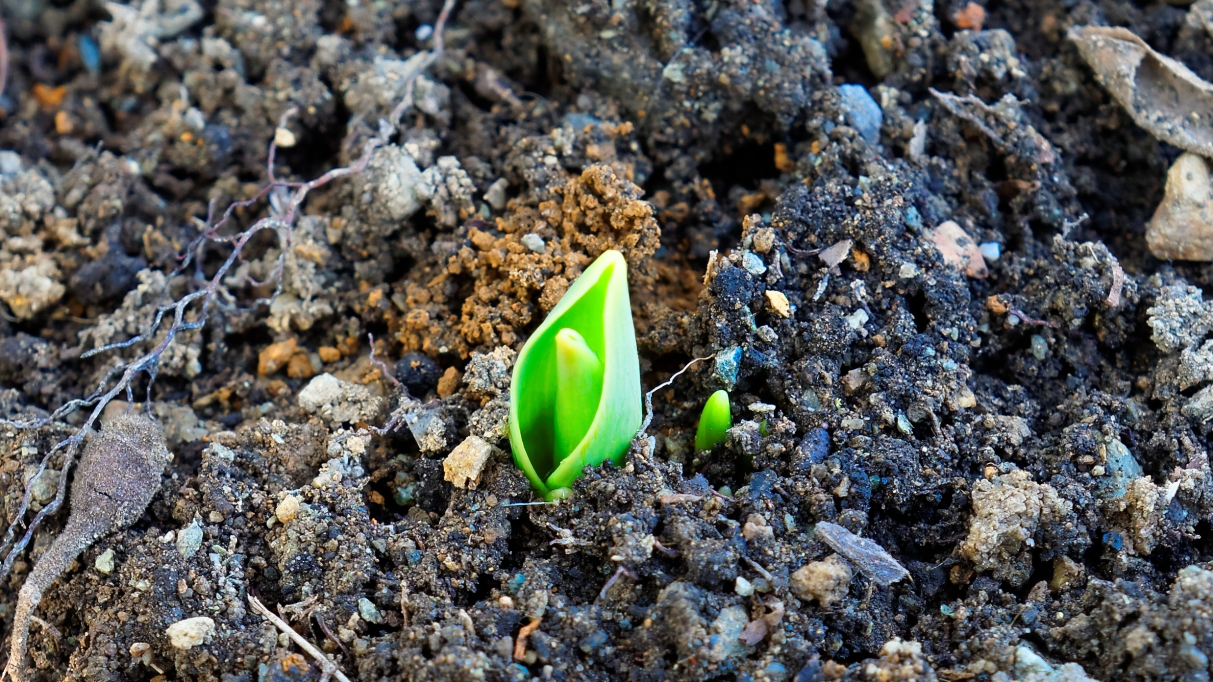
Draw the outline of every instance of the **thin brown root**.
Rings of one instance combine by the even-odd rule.
[[[623,566],[619,566],[612,576],[608,580],[601,590],[599,596],[599,600],[604,599],[608,590],[618,581],[621,576],[626,576],[634,581],[638,579],[637,575],[625,567]]]
[[[688,370],[694,365],[699,362],[709,360],[715,358],[715,353],[701,358],[694,358],[675,373],[666,381],[660,384],[645,394],[645,416],[641,426],[634,437],[634,439],[639,437],[646,432],[652,421],[653,416],[652,401],[653,395],[658,391],[671,385],[677,378]]]
[[[336,644],[348,660],[352,660],[350,653],[346,646],[332,633],[322,615],[319,611],[314,611],[312,615],[323,632],[328,639]]]

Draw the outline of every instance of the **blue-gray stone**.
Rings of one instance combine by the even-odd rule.
[[[1106,475],[1097,479],[1100,488],[1106,499],[1113,499],[1121,497],[1126,494],[1128,484],[1143,475],[1143,470],[1126,446],[1117,439],[1111,439],[1106,445]]]
[[[852,126],[856,129],[865,140],[874,144],[879,142],[881,128],[883,121],[883,112],[864,86],[855,84],[845,84],[840,86],[843,109]]]
[[[715,359],[715,372],[720,381],[730,389],[736,382],[742,356],[742,349],[738,346],[731,346],[718,352]]]

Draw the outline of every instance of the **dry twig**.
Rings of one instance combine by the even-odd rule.
[[[0,95],[2,95],[6,84],[8,69],[8,59],[7,40],[5,26],[2,18],[0,18]]]
[[[322,681],[334,677],[341,682],[350,682],[348,677],[322,652],[300,635],[283,620],[272,612],[256,597],[249,595],[248,600],[253,609],[267,619],[284,633],[302,649],[316,660],[323,672]]]

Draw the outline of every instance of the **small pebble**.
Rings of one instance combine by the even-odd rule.
[[[746,251],[742,257],[742,265],[744,269],[752,275],[757,276],[764,274],[767,268],[762,259],[754,253]]]
[[[879,142],[881,129],[883,122],[883,111],[864,86],[856,84],[844,84],[839,87],[842,107],[851,124],[867,142],[875,144]]]
[[[824,609],[845,597],[853,577],[849,564],[836,554],[832,554],[821,561],[813,562],[797,570],[790,576],[789,587],[796,596],[805,601],[817,600]]]
[[[173,647],[184,650],[190,649],[205,642],[215,632],[215,621],[208,617],[200,616],[178,621],[167,628],[166,633]]]
[[[266,347],[259,353],[258,362],[258,373],[263,376],[272,375],[287,365],[290,359],[295,353],[297,349],[297,343],[294,337],[286,340],[271,344]]]
[[[765,295],[772,310],[781,317],[788,318],[791,316],[791,306],[787,297],[782,292],[771,290],[767,290]]]
[[[203,530],[201,525],[197,519],[194,519],[190,525],[180,530],[177,535],[176,544],[176,548],[179,554],[183,558],[190,558],[200,549],[203,538]]]
[[[868,322],[869,317],[866,311],[862,309],[858,309],[850,315],[844,318],[849,328],[856,330],[861,329]]]
[[[751,596],[754,592],[754,588],[751,582],[741,576],[736,577],[734,592],[740,596],[745,597]]]
[[[483,469],[492,454],[492,447],[489,443],[477,436],[473,435],[467,438],[454,449],[446,458],[443,463],[445,480],[450,482],[460,489],[475,489]]]
[[[486,191],[484,195],[484,200],[495,210],[501,210],[505,208],[507,201],[507,196],[506,192],[509,184],[505,178],[500,178],[491,184]]]
[[[377,624],[382,623],[382,616],[375,604],[365,597],[361,597],[358,601],[358,608],[360,617],[367,622]]]
[[[1000,258],[1001,252],[1001,246],[996,242],[985,242],[979,245],[979,248],[986,261],[995,262]]]
[[[114,550],[110,548],[97,557],[95,563],[95,567],[98,572],[107,575],[111,574],[115,566],[114,560],[115,556]]]
[[[275,130],[274,141],[279,148],[290,148],[295,146],[297,142],[296,136],[288,128],[278,128]]]
[[[23,167],[20,155],[15,152],[9,151],[0,151],[0,176],[16,175],[22,171]]]
[[[983,253],[974,240],[954,221],[944,221],[933,231],[933,240],[937,249],[945,261],[963,271],[965,275],[975,278],[984,278],[988,276],[988,272]]]
[[[1167,260],[1213,261],[1213,182],[1208,161],[1201,156],[1191,153],[1183,153],[1168,170],[1163,199],[1147,226],[1146,239],[1149,249],[1156,258]]]
[[[900,266],[899,273],[899,279],[909,279],[915,277],[919,271],[916,265],[912,263],[904,263]]]
[[[275,509],[275,516],[281,523],[285,524],[296,518],[300,508],[299,500],[294,496],[288,494],[279,502]]]
[[[715,357],[715,374],[720,381],[730,388],[736,383],[742,354],[742,349],[737,346],[731,346],[718,352]]]
[[[544,240],[536,234],[532,233],[528,233],[521,238],[521,244],[533,252],[540,254],[544,254],[546,250],[546,246]]]
[[[759,253],[768,253],[773,246],[775,239],[775,233],[772,228],[766,227],[758,230],[754,236],[753,241],[754,249]]]
[[[1043,336],[1036,334],[1031,336],[1030,345],[1032,354],[1037,360],[1042,361],[1048,356],[1048,342]]]

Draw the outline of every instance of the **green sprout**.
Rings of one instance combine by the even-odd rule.
[[[725,440],[726,431],[731,427],[731,411],[728,393],[724,390],[716,390],[705,403],[700,419],[696,435],[695,444],[696,451],[709,450]]]
[[[514,369],[511,390],[509,431],[514,460],[539,494],[549,501],[569,496],[569,487],[586,466],[596,466],[608,459],[621,466],[627,450],[642,421],[640,371],[627,282],[627,265],[620,251],[608,250],[592,263],[573,284],[522,348]]]

